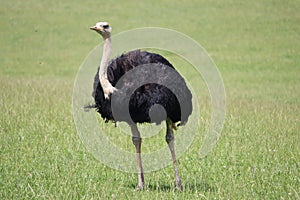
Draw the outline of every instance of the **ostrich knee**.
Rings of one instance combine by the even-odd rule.
[[[169,119],[167,119],[166,122],[166,138],[165,138],[168,145],[172,142],[174,141],[173,125],[173,122]]]
[[[141,138],[136,136],[132,136],[132,141],[135,146],[135,147],[137,151],[137,153],[140,153],[141,146],[142,140]]]
[[[174,141],[174,136],[173,132],[169,132],[169,130],[166,135],[166,141],[168,145],[169,143]]]

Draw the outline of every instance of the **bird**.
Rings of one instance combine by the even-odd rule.
[[[108,22],[98,22],[89,28],[102,36],[103,42],[103,49],[101,61],[94,79],[93,91],[92,95],[95,101],[93,106],[96,110],[106,122],[112,121],[113,122],[124,121],[129,124],[132,135],[132,141],[135,147],[137,158],[137,166],[138,182],[135,190],[142,190],[145,184],[142,164],[141,149],[142,140],[141,135],[137,127],[137,123],[154,123],[159,124],[166,121],[166,134],[165,138],[171,153],[175,177],[175,188],[182,190],[182,184],[178,170],[174,144],[174,131],[180,126],[185,125],[192,112],[192,95],[185,82],[183,77],[177,72],[172,64],[165,58],[158,54],[139,49],[126,52],[115,58],[109,61],[112,49],[111,34],[112,28]],[[152,76],[162,81],[151,83],[146,83],[134,89],[130,95],[128,105],[124,105],[126,101],[122,97],[129,95],[128,92],[135,78],[144,78],[152,73],[157,73]],[[134,69],[138,69],[139,65],[147,67],[148,64],[158,71],[145,72],[143,69],[134,77],[122,79],[124,85],[118,87],[118,83],[124,76],[128,74]],[[115,117],[112,108],[113,97],[115,99],[114,104],[118,113],[123,113],[123,108],[129,108],[130,120],[122,115]],[[167,82],[175,88],[176,94],[168,87],[161,83]],[[169,70],[175,73],[163,73]]]

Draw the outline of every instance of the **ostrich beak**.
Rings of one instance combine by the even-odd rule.
[[[91,28],[90,26],[90,30],[97,30],[97,27],[96,26],[92,26]]]

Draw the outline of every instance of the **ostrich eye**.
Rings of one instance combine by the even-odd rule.
[[[105,29],[109,27],[109,25],[103,25],[103,29],[104,27]]]

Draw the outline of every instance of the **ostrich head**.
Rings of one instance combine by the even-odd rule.
[[[109,26],[108,22],[97,22],[94,26],[90,27],[90,29],[96,31],[98,33],[105,39],[105,38],[109,38],[110,36],[111,30],[113,29]]]

